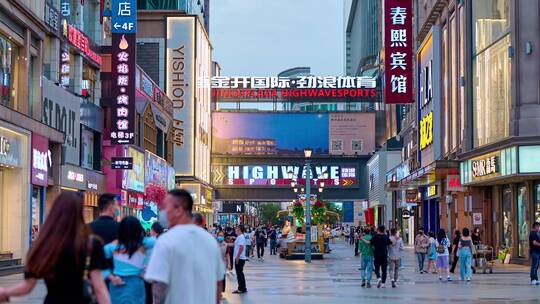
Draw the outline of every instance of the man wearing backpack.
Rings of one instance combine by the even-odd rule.
[[[419,270],[420,274],[421,274],[425,273],[424,268],[424,264],[426,256],[428,249],[428,238],[425,234],[423,228],[419,228],[418,233],[415,239],[415,253],[417,254]]]

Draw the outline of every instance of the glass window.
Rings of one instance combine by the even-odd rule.
[[[474,83],[473,124],[474,146],[480,146],[495,142],[509,136],[509,126],[511,107],[511,61],[508,55],[508,48],[510,45],[510,35],[508,35],[478,55],[474,59]]]
[[[462,5],[459,9],[460,26],[459,43],[460,60],[459,58],[460,66],[460,72],[459,76],[465,78],[465,41],[464,41],[466,34],[466,23],[465,10]],[[465,87],[458,83],[460,87],[459,91],[460,93],[460,142],[462,142],[465,135],[465,124],[466,114],[465,109],[466,105],[465,100]]]
[[[476,54],[487,48],[496,41],[507,34],[510,30],[510,22],[509,18],[510,14],[510,0],[475,0],[470,2],[473,4],[472,11],[472,18],[473,22],[472,26],[473,30],[473,41],[474,45],[473,49],[473,53]]]
[[[15,91],[14,87],[16,82],[16,70],[17,47],[8,40],[1,36],[0,37],[0,103],[9,107],[14,107],[15,103]]]
[[[506,248],[512,248],[512,225],[513,221],[512,216],[512,191],[509,186],[505,186],[503,189],[502,207],[503,225],[503,230],[504,240],[503,246]]]
[[[528,236],[530,224],[529,199],[528,195],[527,186],[522,183],[518,188],[518,201],[517,216],[518,214],[517,222],[519,226],[519,244],[518,253],[519,257],[527,258],[529,251],[529,243]]]
[[[81,140],[82,144],[81,153],[81,166],[90,169],[94,169],[94,133],[90,130],[83,127],[81,134]]]
[[[449,142],[448,144],[449,136],[449,111],[447,111],[448,107],[448,79],[446,57],[447,59],[446,53],[448,48],[447,42],[448,26],[446,25],[443,30],[442,41],[442,47],[441,70],[443,77],[442,101],[442,104],[445,121],[443,126],[444,130],[443,132],[444,136],[443,143],[443,150],[445,154],[449,151]]]

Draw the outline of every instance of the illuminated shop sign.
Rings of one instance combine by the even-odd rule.
[[[174,166],[177,174],[190,176],[194,175],[194,171],[195,120],[194,116],[195,110],[194,93],[195,85],[194,77],[195,63],[195,42],[196,18],[192,16],[187,16],[183,17],[167,17],[167,48],[166,52],[167,60],[166,73],[167,77],[166,86],[166,91],[173,104],[173,128],[174,156],[175,161]]]
[[[69,52],[65,51],[64,50],[61,54],[61,65],[60,78],[60,82],[61,86],[65,87],[69,87],[70,79],[70,56]]]
[[[51,155],[48,149],[48,139],[35,133],[32,133],[32,159],[31,178],[32,184],[46,187],[48,184],[48,169],[51,162]]]
[[[95,52],[92,48],[93,42],[82,32],[78,29],[72,25],[67,23],[67,20],[64,19],[63,29],[63,33],[70,43],[72,45],[79,51],[100,67],[102,63],[102,59],[100,55]]]
[[[465,190],[461,183],[460,175],[448,175],[447,178],[446,190],[452,192],[461,192],[465,191]]]
[[[230,165],[228,166],[214,166],[212,172],[214,174],[213,178],[215,185],[244,186],[291,186],[291,181],[296,180],[297,185],[305,185],[306,181],[306,166],[282,165]],[[353,165],[331,165],[329,166],[311,166],[310,176],[312,186],[316,186],[318,182],[324,181],[325,186],[342,187],[349,187],[357,185],[357,168]],[[325,172],[329,173],[327,180],[323,177]],[[292,179],[289,178],[289,172],[292,172]]]
[[[197,83],[198,87],[212,87],[212,97],[229,98],[328,98],[377,98],[376,79],[372,77],[330,76],[301,76],[296,78],[286,77],[257,77],[237,76],[233,77],[223,76],[215,76],[210,79],[204,79],[198,78]]]
[[[425,192],[426,196],[426,198],[430,198],[438,195],[438,187],[436,185],[432,185],[427,187]]]
[[[420,149],[423,150],[425,149],[433,143],[433,135],[434,131],[433,120],[433,112],[430,112],[430,113],[423,117],[420,121]]]
[[[482,159],[472,160],[471,165],[472,163],[472,171],[473,177],[481,177],[493,174],[498,173],[498,157],[493,155],[489,156]]]
[[[385,102],[388,104],[407,104],[413,102],[413,86],[413,80],[412,47],[413,43],[412,36],[412,21],[413,17],[412,4],[412,0],[385,0],[384,5],[385,33],[385,41],[384,45],[385,51]]]
[[[112,0],[111,7],[112,5],[112,11],[111,30],[113,34],[117,33],[126,34],[135,34],[137,22],[136,15],[137,8],[135,0]]]
[[[67,179],[72,181],[83,182],[84,182],[84,175],[83,173],[79,173],[74,171],[68,171],[67,174]]]
[[[121,34],[115,33],[112,37],[112,55],[113,97],[113,103],[111,108],[112,114],[110,139],[113,144],[134,144],[135,140],[135,62],[136,43],[135,34]]]
[[[111,160],[111,169],[133,170],[134,161],[134,157],[112,157]]]

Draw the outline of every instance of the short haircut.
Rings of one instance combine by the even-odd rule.
[[[386,230],[384,225],[382,225],[378,227],[378,231],[382,233],[386,232],[384,231]]]
[[[534,222],[532,226],[534,228],[540,226],[540,222]]]
[[[203,218],[201,214],[197,212],[195,213],[193,213],[192,218],[193,218],[193,222],[197,225],[203,225]]]
[[[193,206],[193,199],[191,195],[188,191],[181,189],[173,189],[168,192],[169,196],[170,195],[177,199],[176,200],[175,206],[181,208],[189,214],[191,215]]]
[[[392,235],[396,235],[397,233],[397,229],[395,228],[391,228],[390,231],[391,236]]]
[[[469,229],[465,227],[464,229],[463,227],[462,234],[464,237],[468,237],[470,234],[470,233]]]
[[[103,212],[109,205],[114,204],[114,203],[116,199],[116,195],[109,193],[105,193],[101,195],[100,196],[98,202],[98,208],[100,212]]]

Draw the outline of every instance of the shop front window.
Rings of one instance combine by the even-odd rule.
[[[474,45],[473,52],[477,54],[505,35],[510,31],[510,0],[475,0],[471,2],[472,4],[472,16],[473,22],[472,26],[473,30],[473,41]]]
[[[495,142],[508,136],[509,132],[511,105],[511,61],[508,55],[508,49],[511,44],[509,34],[488,49],[477,55],[474,59],[474,100],[473,104],[474,110],[473,130],[474,136],[474,146],[480,146]]]
[[[16,69],[17,47],[8,40],[1,36],[0,37],[0,103],[6,106],[10,107],[14,107],[15,93],[16,73]]]
[[[512,191],[510,187],[506,186],[503,190],[502,204],[503,228],[503,237],[504,235],[503,243],[504,248],[512,248],[512,225],[513,221],[512,216]]]
[[[477,0],[473,2],[472,20],[473,36],[473,81],[474,87],[473,114],[473,129],[474,147],[481,146],[501,140],[509,135],[509,130],[511,106],[511,89],[510,85],[511,79],[511,61],[508,55],[508,49],[511,44],[510,33],[509,6],[510,0]]]
[[[517,216],[518,214],[517,222],[519,226],[519,251],[518,253],[519,257],[527,258],[529,251],[529,243],[528,236],[530,224],[529,200],[528,195],[528,190],[526,185],[520,185],[518,188],[518,201]]]

